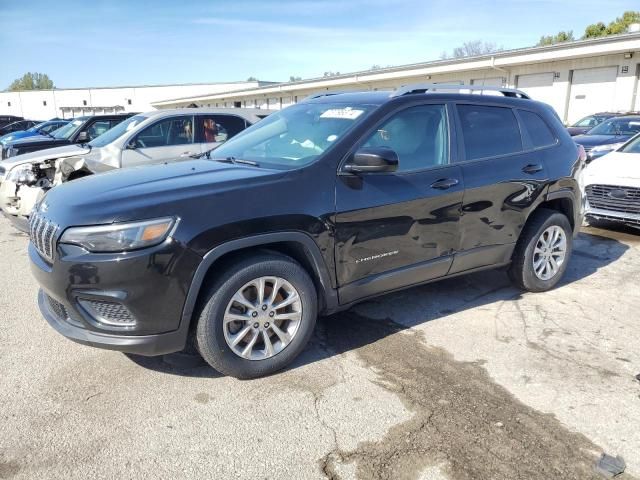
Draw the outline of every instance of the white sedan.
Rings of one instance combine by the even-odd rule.
[[[601,220],[617,222],[640,228],[640,133],[616,150],[595,160],[586,167],[584,179],[587,200],[585,213],[587,220]]]

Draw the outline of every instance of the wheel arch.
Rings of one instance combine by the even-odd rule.
[[[530,213],[527,220],[528,221],[532,214],[540,208],[557,211],[565,215],[569,221],[573,232],[576,233],[580,227],[580,223],[577,219],[576,203],[574,191],[572,189],[564,188],[548,193],[543,201],[538,204]]]
[[[277,232],[247,237],[230,241],[216,247],[205,254],[192,279],[183,310],[181,322],[186,322],[190,324],[202,294],[208,284],[216,278],[217,273],[238,258],[254,252],[266,251],[278,253],[289,257],[300,263],[310,276],[318,292],[319,312],[334,310],[338,305],[337,294],[331,283],[331,277],[319,247],[311,237],[301,232]]]

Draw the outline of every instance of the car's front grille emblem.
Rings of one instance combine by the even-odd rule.
[[[55,250],[56,234],[59,228],[56,224],[48,220],[39,213],[34,210],[29,220],[30,230],[30,239],[36,250],[46,259],[52,262]]]

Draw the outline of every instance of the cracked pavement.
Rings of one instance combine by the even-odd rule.
[[[626,229],[606,230],[583,228],[562,286],[542,294],[523,293],[511,287],[504,272],[490,271],[405,290],[358,305],[351,310],[320,320],[311,344],[291,369],[271,377],[247,382],[223,377],[203,364],[183,365],[171,359],[133,357],[77,345],[56,334],[39,315],[35,302],[36,286],[30,275],[26,253],[27,239],[0,217],[1,307],[0,338],[0,478],[209,478],[456,479],[597,479],[593,466],[600,452],[623,456],[627,464],[626,479],[640,477],[640,382],[634,378],[640,371],[640,289],[640,235]]]

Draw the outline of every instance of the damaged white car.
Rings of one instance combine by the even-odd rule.
[[[184,160],[210,150],[266,116],[266,112],[255,109],[231,109],[188,108],[184,109],[160,110],[133,116],[86,144],[64,146],[21,155],[0,162],[0,210],[21,229],[26,229],[28,216],[36,203],[49,189],[59,184],[85,176],[121,168]]]

